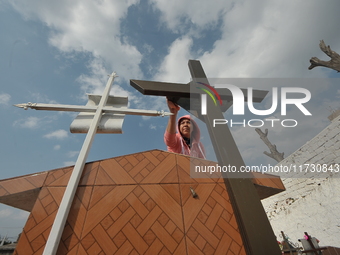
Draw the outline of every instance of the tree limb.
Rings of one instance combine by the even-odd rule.
[[[272,158],[278,162],[282,161],[284,158],[284,153],[279,153],[277,150],[276,145],[273,145],[269,140],[267,137],[268,133],[268,129],[265,129],[265,133],[263,133],[261,129],[257,128],[255,130],[259,135],[260,137],[270,150],[271,153],[269,153],[266,151],[264,151],[264,154]]]
[[[339,72],[340,72],[340,55],[334,51],[331,50],[330,46],[326,46],[326,45],[323,40],[321,40],[319,46],[322,51],[332,59],[329,61],[324,61],[319,59],[315,57],[312,57],[310,60],[311,65],[310,65],[308,69],[310,70],[314,68],[314,67],[321,66],[328,68],[330,68]]]

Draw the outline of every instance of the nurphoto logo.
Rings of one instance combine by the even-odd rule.
[[[232,96],[233,110],[233,115],[245,115],[245,106],[247,105],[248,111],[257,116],[265,116],[275,113],[280,105],[280,112],[281,116],[287,116],[287,105],[294,105],[306,116],[313,116],[304,105],[306,103],[311,99],[311,95],[310,91],[304,88],[296,87],[272,87],[272,97],[270,109],[265,109],[259,110],[254,107],[253,94],[253,88],[251,87],[246,88],[247,104],[245,102],[245,93],[238,87],[231,84],[217,84],[213,86],[200,82],[195,82],[205,87],[195,87],[206,93],[201,93],[200,100],[201,98],[201,115],[207,115],[207,94],[217,107],[217,100],[222,107],[222,102],[221,96],[216,89],[224,89],[229,90]],[[295,127],[299,123],[294,119],[277,119],[270,118],[266,119],[251,119],[247,121],[245,119],[240,122],[236,122],[231,119],[230,120],[224,119],[213,119],[213,128],[217,125],[229,123],[232,126],[238,125],[254,127],[262,127],[265,122],[270,122],[273,128],[276,122],[278,122],[284,127]],[[298,95],[298,98],[289,98],[290,94]]]

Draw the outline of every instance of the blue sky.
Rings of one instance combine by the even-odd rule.
[[[39,103],[86,104],[86,93],[101,93],[107,81],[107,75],[115,71],[119,76],[114,83],[111,94],[129,96],[129,108],[167,110],[164,98],[143,96],[129,85],[129,79],[140,79],[186,83],[191,80],[187,65],[188,59],[199,59],[209,77],[229,78],[314,78],[340,78],[336,72],[325,68],[316,68],[311,71],[307,70],[310,58],[314,56],[324,60],[329,58],[317,47],[321,38],[336,51],[340,52],[340,36],[338,32],[340,2],[336,0],[317,1],[250,0],[234,1],[219,0],[207,1],[198,0],[182,1],[149,0],[111,1],[98,0],[50,1],[32,0],[28,2],[19,0],[1,0],[0,5],[0,65],[1,69],[0,84],[0,152],[1,162],[0,179],[4,179],[57,168],[74,164],[85,136],[81,134],[72,134],[68,131],[75,114],[29,110],[25,111],[11,105],[20,103],[35,102]],[[153,149],[166,149],[163,143],[163,134],[168,119],[159,117],[145,118],[138,116],[126,116],[123,128],[124,134],[97,135],[88,158],[91,161]],[[286,156],[292,153],[328,125],[327,117],[333,109],[339,108],[339,90],[334,82],[330,85],[315,82],[308,85],[313,99],[308,106],[314,118],[301,118],[301,125],[294,129],[269,129],[270,138]],[[252,128],[232,128],[234,137],[247,164],[263,162],[276,163],[262,154],[266,148]],[[24,225],[28,214],[0,204],[0,235],[16,236]],[[203,130],[202,140],[209,152],[209,158],[214,158],[207,133]],[[291,112],[291,117],[300,118],[298,113]],[[271,85],[267,84],[262,88],[270,89]],[[269,102],[265,101],[263,105],[268,106]]]

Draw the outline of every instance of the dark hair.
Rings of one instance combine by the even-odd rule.
[[[189,120],[191,124],[191,119],[187,118],[181,118],[179,122],[179,126],[184,120]]]
[[[182,137],[182,134],[180,130],[179,129],[180,124],[181,126],[182,121],[187,120],[189,120],[191,125],[190,126],[191,132],[191,136],[194,136],[195,132],[194,124],[191,124],[194,122],[189,118],[184,118],[182,117],[178,123],[178,130]]]

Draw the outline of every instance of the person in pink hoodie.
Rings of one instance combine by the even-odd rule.
[[[165,131],[164,137],[164,141],[166,145],[169,152],[179,153],[190,156],[205,159],[205,150],[203,145],[200,141],[200,130],[196,122],[188,115],[182,116],[176,121],[178,112],[181,108],[179,106],[171,101],[167,100],[167,102],[170,112],[174,114],[169,117],[168,124]]]

